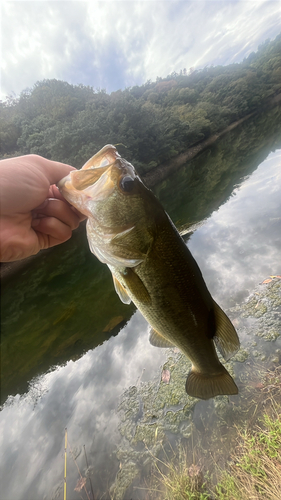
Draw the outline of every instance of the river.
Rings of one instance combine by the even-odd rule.
[[[259,368],[279,364],[281,357],[281,287],[281,152],[280,109],[276,108],[269,113],[250,120],[231,132],[156,187],[154,191],[177,226],[200,267],[210,292],[235,324],[241,341],[241,351],[230,365],[239,389],[239,396],[223,397],[208,401],[199,401],[185,395],[184,382],[189,365],[177,351],[155,348],[148,343],[148,324],[134,307],[122,304],[114,291],[110,272],[90,252],[86,241],[84,227],[80,228],[71,240],[50,252],[46,252],[13,275],[3,280],[1,305],[2,381],[2,410],[0,414],[1,484],[1,499],[7,500],[63,499],[65,427],[68,435],[67,484],[67,499],[88,498],[83,490],[79,491],[79,468],[83,477],[91,477],[95,499],[137,500],[147,498],[141,486],[150,473],[151,456],[168,442],[173,446],[185,439],[187,447],[193,432],[200,433],[201,444],[212,453],[214,445],[205,434],[207,419],[214,422],[216,415],[223,411],[234,424],[238,410],[243,414],[243,404],[252,367],[258,364]],[[171,383],[160,382],[163,367],[171,374]],[[232,430],[229,425],[224,431],[226,444]],[[219,432],[218,424],[213,422],[214,435]],[[90,483],[87,479],[87,489],[91,498]]]

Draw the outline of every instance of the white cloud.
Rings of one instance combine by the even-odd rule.
[[[214,213],[204,226],[195,232],[188,242],[188,246],[197,261],[209,288],[213,296],[223,308],[227,308],[236,303],[240,303],[257,284],[270,275],[279,274],[280,264],[280,208],[280,169],[281,151],[277,150],[269,155],[260,165],[250,177],[241,183],[233,192],[231,197]]]
[[[56,498],[62,479],[64,439],[64,428],[68,429],[68,442],[73,449],[82,449],[82,445],[86,444],[90,464],[98,474],[105,472],[108,464],[112,464],[110,456],[121,437],[117,429],[120,420],[115,411],[118,401],[124,390],[137,383],[139,379],[145,380],[144,368],[148,374],[148,380],[160,377],[160,367],[166,360],[166,351],[151,346],[148,340],[147,323],[137,311],[117,337],[112,337],[102,345],[88,352],[76,362],[70,361],[65,365],[40,377],[32,384],[28,393],[22,396],[11,397],[0,413],[0,439],[1,451],[0,462],[3,479],[1,486],[2,498],[24,500],[28,498]],[[70,495],[76,483],[77,472],[68,450],[67,473],[67,487]],[[79,466],[84,468],[84,459]]]
[[[2,98],[14,91],[18,95],[25,87],[32,87],[36,81],[46,78],[62,79],[75,84],[81,83],[104,88],[110,91],[145,82],[184,68],[239,62],[267,38],[273,38],[280,32],[280,2],[267,0],[253,1],[147,1],[6,1],[1,6],[2,20],[1,24],[2,54],[1,91]]]

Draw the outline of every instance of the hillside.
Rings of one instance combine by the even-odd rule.
[[[120,144],[119,151],[143,174],[213,135],[221,132],[232,123],[265,106],[269,98],[281,93],[281,33],[275,40],[266,42],[241,63],[227,66],[207,67],[199,71],[183,71],[169,75],[164,79],[158,78],[156,82],[149,81],[142,85],[107,94],[105,90],[99,90],[81,85],[75,86],[59,80],[45,80],[36,83],[33,88],[25,91],[17,98],[9,98],[0,104],[0,158],[31,153],[39,154],[47,158],[68,163],[80,168],[86,160],[107,143]]]

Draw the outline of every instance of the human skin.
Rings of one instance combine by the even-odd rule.
[[[27,155],[19,157],[1,160],[0,164],[0,262],[6,262],[17,261],[36,254],[42,249],[46,249],[67,241],[71,236],[73,231],[85,217],[70,205],[63,197],[56,186],[57,181],[69,174],[70,170],[75,170],[73,166],[45,159],[37,155]]]

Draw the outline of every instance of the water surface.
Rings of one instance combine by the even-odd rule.
[[[83,448],[85,444],[95,498],[110,498],[109,491],[122,464],[128,464],[124,450],[130,454],[134,445],[137,452],[138,470],[145,474],[141,443],[133,443],[122,434],[121,415],[117,408],[125,394],[129,394],[128,401],[134,401],[135,395],[152,383],[159,387],[162,368],[171,352],[150,346],[148,339],[148,325],[136,308],[122,304],[114,291],[110,272],[89,253],[83,228],[71,241],[44,255],[18,274],[3,283],[2,312],[2,347],[3,407],[1,413],[1,499],[13,499],[63,498],[64,433],[67,426],[70,447],[83,474],[86,468]],[[276,122],[264,140],[258,140],[254,122],[232,133],[157,188],[156,193],[178,227],[182,229],[188,246],[199,264],[210,292],[236,323],[243,348],[255,350],[256,337],[246,335],[243,322],[234,308],[249,297],[260,283],[271,275],[281,275],[281,145]],[[73,459],[69,453],[67,482],[68,498],[81,499],[82,492],[74,491],[79,475]],[[196,403],[194,399],[191,414],[185,419],[199,427],[207,409],[213,408],[213,401]],[[164,415],[190,402],[183,385],[177,404],[169,409],[169,401]],[[241,398],[244,390],[243,379],[244,364],[236,362],[235,368]],[[136,410],[128,409],[132,416],[132,427],[143,419],[144,410],[141,405]],[[273,360],[280,343],[278,338],[274,343],[267,343],[267,361]],[[116,498],[132,499],[132,491],[116,492]],[[136,489],[133,498],[144,498],[143,493]],[[229,404],[234,408],[237,396],[231,396]],[[256,140],[248,138],[249,131],[256,132]],[[196,222],[201,224],[189,233],[190,225]]]

